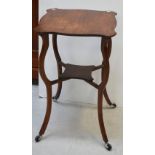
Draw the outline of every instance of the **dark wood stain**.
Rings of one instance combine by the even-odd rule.
[[[38,0],[32,0],[32,82],[33,84],[37,84],[38,82],[38,33],[34,31],[34,26],[35,28],[38,24]]]

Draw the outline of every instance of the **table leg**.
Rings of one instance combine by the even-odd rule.
[[[111,102],[111,101],[108,95],[106,87],[103,92],[103,94],[105,98],[106,102],[107,100],[108,106],[109,104],[111,108],[116,108],[116,104]],[[109,52],[109,56],[111,53],[112,42],[110,38],[108,42],[105,46],[106,47],[100,47],[104,50],[106,50],[106,48]],[[103,80],[103,76],[104,68],[102,68],[101,74],[102,82]],[[102,65],[104,62],[104,56],[102,51],[103,60]],[[103,42],[103,40],[106,40],[103,38],[102,37],[102,43]],[[109,65],[109,69],[110,71],[110,67]],[[105,45],[100,45],[103,46]],[[103,43],[101,44],[105,44]]]
[[[50,117],[52,105],[52,94],[51,81],[47,78],[44,67],[44,63],[46,54],[48,49],[49,43],[49,38],[48,34],[41,34],[41,35],[43,42],[41,53],[39,57],[39,69],[41,77],[45,84],[47,93],[47,103],[46,112],[43,123],[42,124],[40,131],[39,130],[39,134],[40,135],[36,136],[35,141],[38,142],[41,140],[41,137],[44,133],[47,127]]]
[[[53,34],[52,39],[53,48],[55,56],[57,63],[58,78],[59,79],[60,79],[60,75],[62,74],[62,67],[60,61],[61,63],[61,58],[58,51],[57,38],[57,34]],[[62,82],[63,81],[59,80],[57,90],[56,95],[52,98],[55,100],[57,100],[59,97],[61,93],[62,87]]]
[[[112,148],[112,147],[108,142],[108,140],[104,124],[103,115],[102,107],[103,101],[103,93],[106,87],[107,81],[108,83],[109,73],[109,59],[111,51],[110,47],[109,46],[111,43],[111,38],[103,38],[102,36],[101,45],[101,49],[103,57],[103,61],[102,65],[103,63],[102,76],[102,81],[100,85],[99,84],[98,95],[98,118],[101,132],[103,140],[104,140],[106,149],[110,151]]]

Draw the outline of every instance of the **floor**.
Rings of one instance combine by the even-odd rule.
[[[105,124],[109,140],[113,147],[112,151],[108,152],[104,147],[104,144],[102,140],[98,122],[97,113],[97,109],[95,104],[81,103],[74,102],[68,101],[60,101],[57,103],[53,102],[53,107],[50,121],[47,129],[42,139],[39,143],[35,143],[34,138],[37,134],[39,130],[44,116],[46,105],[46,98],[38,98],[38,87],[33,85],[32,90],[32,100],[33,104],[32,109],[33,117],[32,121],[33,125],[32,133],[33,137],[32,150],[33,155],[104,155],[123,155],[122,124],[122,107],[118,107],[115,109],[109,109],[106,104],[103,108],[104,116],[105,120]]]

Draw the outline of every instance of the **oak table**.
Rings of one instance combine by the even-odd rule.
[[[112,147],[108,142],[108,140],[104,124],[103,117],[102,109],[103,95],[111,108],[115,108],[117,105],[111,102],[107,93],[106,86],[108,81],[109,75],[109,60],[112,46],[112,42],[111,38],[116,35],[115,29],[116,25],[116,17],[115,19],[116,13],[114,12],[101,11],[89,10],[82,10],[78,9],[78,10],[53,9],[49,9],[45,15],[41,19],[38,25],[34,30],[41,36],[43,43],[41,52],[39,58],[39,70],[41,77],[45,84],[47,93],[47,105],[45,117],[38,136],[36,136],[35,141],[39,142],[47,127],[49,120],[51,112],[52,104],[52,90],[51,85],[58,84],[56,95],[53,98],[53,100],[57,100],[59,97],[61,92],[62,86],[63,81],[71,79],[79,79],[83,80],[94,87],[98,89],[98,118],[101,132],[103,140],[105,143],[105,148],[111,151]],[[74,36],[101,37],[101,49],[103,60],[101,65],[97,66],[91,65],[87,66],[83,66],[66,63],[62,61],[58,51],[57,39],[57,35]],[[52,40],[54,52],[57,63],[58,75],[58,79],[51,81],[47,78],[44,67],[44,63],[46,54],[49,46],[49,35],[52,34]],[[93,78],[91,75],[92,72],[101,68],[101,82],[99,85],[93,82]],[[63,73],[62,67],[66,68]]]

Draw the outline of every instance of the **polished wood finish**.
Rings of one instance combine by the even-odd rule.
[[[109,23],[110,30],[113,26],[113,30],[107,32],[111,32],[111,36],[108,36],[108,33],[106,33],[106,36],[102,36],[103,35],[102,30],[97,30],[102,34],[95,33],[93,26],[95,27],[94,23],[91,25],[89,20],[95,17],[99,20],[103,14],[104,17],[105,15],[113,21],[115,21],[114,17],[114,13],[101,12],[97,11],[93,11],[75,10],[76,11],[70,10],[68,11],[66,10],[49,10],[47,14],[41,19],[41,21],[36,29],[39,33],[42,38],[43,42],[42,49],[39,58],[39,68],[41,77],[45,83],[47,94],[47,105],[45,117],[41,128],[39,134],[39,136],[43,135],[47,127],[49,120],[51,112],[52,105],[52,90],[51,86],[58,83],[58,88],[56,94],[53,99],[58,99],[60,95],[62,87],[62,82],[66,80],[75,79],[79,79],[83,80],[94,87],[98,90],[98,118],[102,137],[105,143],[108,144],[108,150],[112,148],[108,143],[108,139],[105,128],[103,117],[103,112],[102,108],[103,100],[103,94],[109,106],[113,105],[109,98],[106,87],[108,81],[110,68],[109,61],[110,56],[111,52],[112,42],[111,38],[114,34],[114,25],[117,26],[113,22]],[[56,33],[58,29],[54,26],[49,25],[55,21],[55,25],[62,27],[57,24],[59,18],[60,20],[60,25],[61,25],[61,21],[65,21],[65,23],[69,23],[73,22],[73,28],[76,22],[77,25],[78,23],[73,19],[74,15],[76,20],[77,18],[81,21],[78,26],[77,27],[78,31],[72,32],[73,29],[69,30],[64,26],[63,34],[70,35],[80,35],[87,36],[91,34],[92,36],[101,35],[101,50],[103,59],[102,64],[98,66],[90,65],[92,66],[83,66],[63,63],[58,51],[57,39],[57,35],[62,33],[61,29],[58,33]],[[57,63],[58,75],[58,79],[51,81],[46,77],[44,66],[45,57],[49,46],[49,34],[53,32],[52,42],[55,56]],[[97,69],[101,69],[101,82],[99,85],[94,82],[92,77],[91,73]],[[86,19],[86,14],[88,15],[88,19],[83,20],[89,22],[87,27],[89,32],[86,32],[86,27],[82,28],[83,24],[81,22],[83,21],[82,14]],[[49,28],[49,32],[45,32],[47,27]],[[35,141],[39,141],[39,137],[37,136]],[[57,15],[63,15],[63,11],[64,11],[64,16],[60,17]],[[66,68],[62,73],[62,67]],[[103,24],[103,31],[105,25]],[[98,24],[103,22],[99,21]],[[96,27],[100,28],[101,25]],[[54,33],[54,27],[56,31]],[[114,18],[110,18],[111,16]],[[105,35],[105,30],[104,33]]]
[[[52,39],[52,43],[55,56],[57,63],[58,78],[59,79],[60,79],[60,75],[62,74],[62,67],[60,63],[61,62],[61,58],[58,51],[57,39],[57,35],[53,34]],[[62,80],[59,80],[58,82],[57,90],[56,95],[52,98],[54,99],[58,99],[60,95],[62,88]]]
[[[32,0],[32,80],[36,82],[34,83],[38,83],[38,35],[34,30],[34,29],[38,24],[38,0]]]
[[[47,93],[47,105],[45,117],[41,128],[39,134],[41,136],[43,135],[47,127],[49,120],[51,112],[52,104],[52,95],[51,82],[47,77],[45,73],[44,65],[45,59],[46,54],[49,46],[49,41],[48,34],[41,34],[42,39],[43,43],[41,53],[39,57],[39,69],[41,77],[45,84]]]
[[[98,118],[101,132],[102,136],[102,137],[106,144],[108,141],[108,140],[104,124],[103,117],[102,105],[103,103],[103,93],[106,88],[107,82],[108,82],[109,72],[109,61],[111,50],[111,37],[110,39],[106,39],[102,38],[101,41],[101,49],[103,57],[103,63],[102,61],[103,66],[102,71],[102,81],[99,86],[98,93]]]
[[[49,9],[48,11],[47,9],[47,14],[41,18],[39,25],[36,29],[37,32],[44,32],[61,34],[70,35],[79,35],[84,36],[82,35],[99,36],[113,36],[116,34],[115,29],[116,25],[116,21],[115,17],[116,13],[112,12],[101,11],[83,10],[73,10],[55,9]]]

